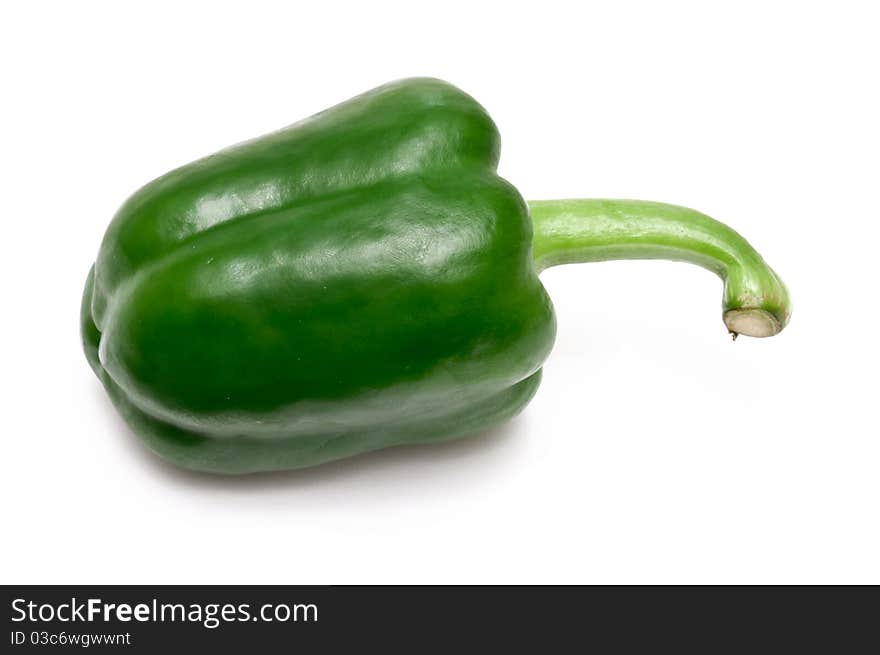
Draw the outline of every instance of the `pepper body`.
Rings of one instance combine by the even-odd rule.
[[[513,187],[496,175],[500,137],[489,115],[470,96],[439,80],[414,79],[383,86],[290,127],[184,166],[146,185],[125,202],[109,226],[84,291],[81,328],[86,356],[121,414],[150,448],[179,466],[202,471],[236,473],[304,467],[392,445],[443,440],[478,432],[515,414],[533,395],[556,331],[553,310],[532,262],[532,224],[526,203]]]

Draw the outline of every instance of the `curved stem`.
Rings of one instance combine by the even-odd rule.
[[[529,202],[534,229],[534,258],[539,271],[560,264],[627,259],[663,259],[691,262],[716,273],[724,281],[723,320],[734,338],[739,334],[762,337],[775,335],[786,326],[791,312],[789,295],[781,280],[744,238],[727,226],[699,212],[683,207],[647,201],[570,199],[533,201]]]

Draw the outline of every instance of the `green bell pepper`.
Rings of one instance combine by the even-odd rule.
[[[408,79],[380,87],[288,128],[233,147],[170,172],[141,188],[123,204],[107,229],[82,300],[81,329],[86,356],[122,416],[150,449],[183,468],[220,473],[243,473],[311,466],[388,446],[446,440],[476,433],[517,414],[535,393],[556,332],[553,308],[537,273],[555,264],[623,258],[667,258],[694,262],[717,273],[724,281],[723,317],[731,332],[765,337],[781,331],[789,318],[789,296],[780,280],[741,236],[709,217],[681,207],[638,201],[578,200],[525,202],[514,187],[496,175],[500,135],[484,108],[457,88],[433,79]]]

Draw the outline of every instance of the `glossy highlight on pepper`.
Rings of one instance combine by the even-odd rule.
[[[555,335],[554,310],[537,274],[548,265],[615,258],[666,257],[693,261],[725,279],[724,316],[730,330],[767,337],[783,328],[790,313],[786,288],[744,240],[727,227],[693,210],[637,201],[524,201],[515,188],[496,174],[500,143],[497,129],[486,111],[471,97],[443,81],[419,78],[387,84],[292,126],[178,168],[141,188],[123,204],[108,228],[83,293],[81,328],[86,356],[120,413],[150,449],[181,467],[218,474],[301,468],[394,445],[447,440],[479,432],[518,413],[534,395]]]

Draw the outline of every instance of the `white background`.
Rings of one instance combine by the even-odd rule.
[[[606,3],[371,2],[353,3],[140,3],[12,3],[0,19],[2,204],[3,397],[1,581],[5,583],[538,583],[880,583],[880,443],[877,426],[878,128],[878,21],[868,2]],[[775,339],[730,341],[720,319],[720,282],[699,267],[661,262],[621,262],[556,268],[542,275],[558,312],[559,334],[537,396],[520,417],[484,436],[452,444],[388,451],[307,471],[232,479],[183,473],[149,455],[117,416],[82,356],[77,326],[81,287],[110,217],[128,194],[160,173],[235,142],[276,129],[386,81],[413,75],[441,76],[475,96],[491,112],[503,135],[501,172],[528,197],[640,197],[692,206],[729,223],[751,240],[791,288],[796,308],[789,328]]]

